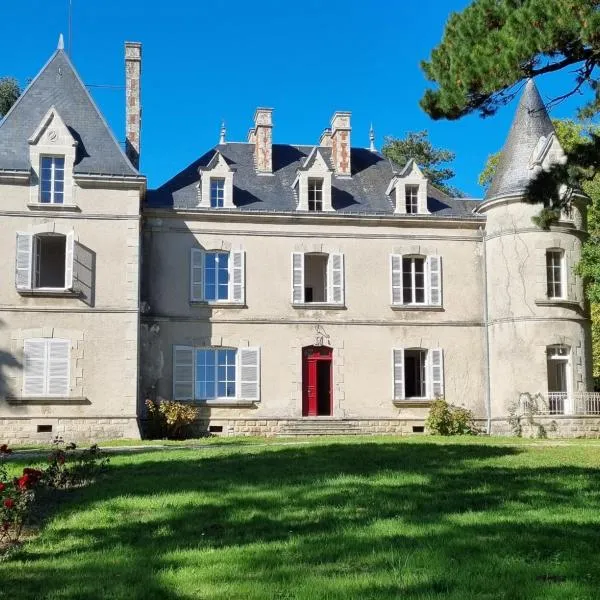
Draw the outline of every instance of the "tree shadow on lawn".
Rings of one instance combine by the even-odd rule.
[[[338,444],[250,449],[219,454],[185,452],[150,454],[146,461],[112,465],[109,475],[90,488],[69,492],[69,500],[57,509],[55,525],[45,530],[38,542],[26,547],[14,559],[20,563],[17,569],[0,564],[3,584],[0,597],[39,598],[322,598],[437,598],[500,598],[563,597],[594,598],[600,582],[598,533],[600,498],[597,470],[571,466],[565,467],[507,466],[505,459],[526,449],[485,445],[441,445],[424,442],[407,444],[385,443]],[[26,578],[19,574],[25,562],[28,568]]]

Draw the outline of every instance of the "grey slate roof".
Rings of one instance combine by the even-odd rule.
[[[207,165],[217,149],[235,170],[233,202],[239,211],[295,212],[298,200],[292,187],[298,168],[302,166],[314,147],[277,144],[273,144],[273,176],[257,175],[254,166],[254,145],[246,143],[226,143],[209,151],[169,181],[156,190],[149,190],[146,197],[146,206],[159,208],[193,209],[198,205],[197,187],[199,180],[198,168]],[[382,155],[363,148],[351,148],[352,178],[332,177],[332,203],[336,213],[353,214],[393,214],[393,206],[390,198],[385,193],[393,175],[401,169]],[[428,208],[434,216],[455,217],[473,217],[472,211],[480,202],[475,200],[445,198],[440,192],[439,197],[444,199],[428,198]],[[331,147],[318,147],[324,159],[331,166]]]
[[[537,87],[531,78],[527,83],[521,98],[508,136],[503,149],[496,173],[484,199],[489,200],[509,195],[520,194],[524,192],[535,172],[528,167],[533,152],[542,136],[547,137],[555,131]]]
[[[63,49],[58,49],[0,123],[0,170],[28,171],[30,167],[28,138],[32,135],[50,108],[54,106],[78,143],[74,168],[74,173],[128,176],[139,176],[138,172],[131,164],[118,144],[101,114]]]

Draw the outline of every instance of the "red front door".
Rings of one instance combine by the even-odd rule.
[[[303,416],[328,416],[332,414],[332,349],[324,346],[311,346],[303,349],[302,361],[303,375],[303,406],[302,412]]]

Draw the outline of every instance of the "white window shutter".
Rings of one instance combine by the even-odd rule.
[[[304,253],[292,253],[292,304],[300,304],[304,302]]]
[[[47,343],[47,390],[48,396],[69,397],[70,354],[70,341],[59,339],[48,339]]]
[[[429,290],[429,304],[435,306],[441,306],[442,302],[442,285],[441,262],[441,257],[433,255],[428,257],[427,262],[428,260]]]
[[[429,396],[432,398],[442,397],[444,394],[443,369],[443,353],[442,349],[433,349],[428,352],[429,376],[429,388],[430,392]]]
[[[238,397],[243,399],[252,400],[260,400],[260,350],[257,346],[256,347],[240,348],[238,351],[239,369],[238,384]]]
[[[17,289],[32,289],[32,273],[33,251],[33,235],[29,233],[17,233],[16,244],[16,270],[15,281]]]
[[[173,353],[173,392],[175,400],[187,400],[194,399],[194,351],[193,347],[181,346],[174,346]]]
[[[393,398],[396,400],[401,400],[405,398],[404,369],[404,349],[398,348],[393,350]]]
[[[327,267],[327,281],[328,295],[327,297],[328,303],[337,304],[344,304],[344,265],[343,254],[331,254],[328,256]]]
[[[203,301],[203,261],[204,251],[194,248],[191,249],[190,266],[190,300],[195,301]]]
[[[24,341],[23,380],[23,396],[27,397],[38,396],[44,396],[46,387],[46,340],[42,339],[29,339]]]
[[[65,269],[65,289],[72,289],[73,287],[74,254],[74,232],[70,231],[66,236]]]
[[[229,269],[229,281],[230,283],[229,298],[232,302],[239,303],[245,303],[245,251],[230,252]]]
[[[401,305],[403,302],[403,291],[402,268],[402,255],[396,254],[391,254],[390,259],[391,294],[391,301],[392,305]]]

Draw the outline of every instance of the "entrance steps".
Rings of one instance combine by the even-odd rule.
[[[294,421],[290,421],[279,430],[278,437],[320,436],[333,436],[356,435],[364,434],[357,421],[348,419],[337,419],[329,417],[307,417]]]

